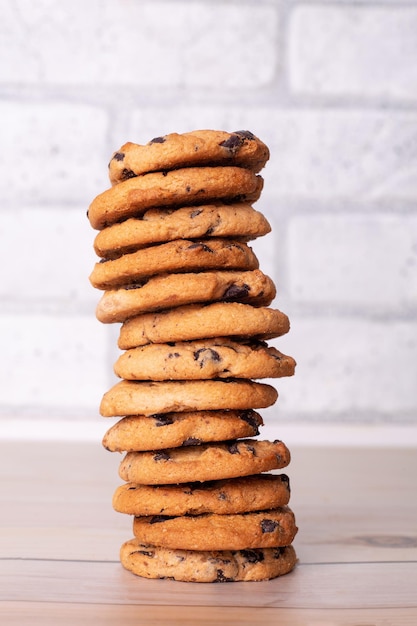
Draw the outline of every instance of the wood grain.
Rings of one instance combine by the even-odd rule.
[[[415,625],[417,620],[417,501],[415,494],[417,456],[412,449],[330,449],[308,448],[292,450],[292,463],[286,471],[291,481],[291,503],[300,529],[295,542],[299,563],[293,573],[279,579],[260,583],[196,584],[141,579],[124,570],[118,562],[119,544],[132,536],[132,518],[112,511],[111,497],[118,483],[117,468],[122,457],[102,450],[100,444],[40,443],[21,443],[0,444],[1,498],[0,535],[0,623],[15,626],[83,623],[116,624],[272,624],[320,626]]]

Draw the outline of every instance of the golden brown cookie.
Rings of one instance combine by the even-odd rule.
[[[260,307],[234,302],[217,302],[208,304],[185,305],[169,310],[138,315],[126,321],[121,327],[118,343],[120,349],[125,350],[150,343],[162,343],[193,340],[197,339],[222,337],[269,339],[286,334],[290,328],[288,316],[284,313],[276,309]]]
[[[246,437],[252,437],[259,434],[259,427],[264,424],[261,416],[251,409],[239,411],[226,410],[220,411],[199,411],[157,414],[150,416],[139,415],[135,416],[126,416],[114,424],[105,434],[103,438],[103,446],[110,451],[136,451],[155,450],[167,448],[200,444],[204,442],[220,441]]]
[[[209,339],[163,344],[151,344],[131,349],[121,354],[114,366],[115,374],[121,378],[131,380],[197,380],[219,378],[233,378],[256,379],[292,376],[295,370],[295,360],[263,342],[257,341],[235,341],[222,337]]]
[[[246,169],[238,167],[199,167],[181,169],[165,172],[156,172],[128,179],[98,195],[91,203],[88,210],[88,216],[91,226],[95,229],[100,230],[110,225],[128,218],[140,216],[148,209],[154,207],[168,207],[198,204],[205,204],[219,200],[228,200],[252,203],[258,199],[261,193],[263,185],[262,177]]]
[[[217,582],[258,581],[271,579],[289,573],[294,569],[297,559],[295,551],[292,545],[286,547],[233,551],[199,551],[175,550],[143,544],[135,538],[124,543],[121,548],[120,555],[121,563],[126,569],[139,576],[149,578],[168,578],[179,581],[200,583]]]
[[[255,269],[251,271],[224,271],[216,270],[208,272],[157,275],[145,281],[125,287],[105,291],[98,303],[96,310],[96,315],[99,321],[106,323],[123,322],[130,318],[142,313],[156,311],[193,303],[219,301],[236,301],[252,304],[256,306],[268,306],[277,294],[273,281],[259,270]]]
[[[113,508],[120,513],[141,516],[166,515],[172,516],[191,515],[200,515],[206,513],[214,513],[220,515],[226,515],[256,511],[263,511],[287,505],[290,498],[289,477],[285,474],[271,474],[266,473],[256,475],[199,483],[192,483],[164,485],[148,485],[132,483],[127,483],[119,486],[114,493],[113,500]]]
[[[159,451],[141,452],[127,452],[119,467],[119,474],[121,479],[129,482],[153,485],[216,480],[241,476],[246,476],[286,467],[290,462],[290,452],[282,441],[262,441],[250,439],[243,439],[230,442],[224,442],[204,444],[197,446],[167,449]]]
[[[130,253],[152,244],[170,241],[182,238],[189,239],[216,237],[227,237],[244,241],[249,241],[269,233],[271,229],[270,224],[264,216],[249,205],[241,202],[233,204],[216,204],[185,207],[172,209],[166,208],[153,208],[148,210],[139,218],[131,218],[103,229],[97,235],[94,242],[94,248],[97,255],[103,258],[115,258],[123,254]]]
[[[172,516],[162,515],[139,517],[134,517],[133,528],[133,534],[142,543],[174,549],[195,550],[235,550],[278,547],[290,545],[293,541],[297,531],[294,514],[290,508],[286,506],[266,511],[254,511],[240,514],[222,515],[208,513],[199,515]]]
[[[109,178],[113,185],[128,179],[145,173],[157,171],[165,171],[190,166],[219,165],[236,165],[250,169],[257,172],[263,168],[269,157],[269,151],[266,145],[252,133],[246,130],[237,131],[230,133],[224,131],[208,130],[196,130],[191,132],[181,134],[173,133],[155,138],[144,145],[129,142],[123,145],[118,151],[114,153],[109,164]]]
[[[103,260],[95,265],[90,277],[91,284],[97,289],[106,289],[133,284],[158,274],[171,273],[196,272],[215,269],[224,270],[253,270],[259,267],[258,259],[251,248],[245,243],[223,238],[218,238],[210,240],[203,239],[198,241],[182,239],[148,247],[129,254],[125,254],[115,260]]]
[[[151,415],[159,413],[191,411],[216,410],[233,410],[265,408],[274,404],[278,396],[276,389],[270,385],[247,380],[165,381],[161,382],[133,381],[121,380],[105,393],[100,404],[100,413],[105,417],[136,415]]]

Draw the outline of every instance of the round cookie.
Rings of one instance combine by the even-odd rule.
[[[219,378],[233,378],[256,379],[292,376],[295,370],[295,360],[262,342],[254,340],[246,342],[240,342],[222,337],[217,338],[165,344],[151,344],[131,349],[120,355],[114,366],[114,372],[121,378],[129,380],[197,380]]]
[[[169,274],[163,274],[152,277],[145,281],[125,287],[105,291],[98,303],[96,310],[97,319],[104,323],[123,322],[130,318],[142,313],[173,308],[186,304],[217,301],[236,301],[252,304],[256,306],[268,306],[277,294],[273,281],[259,270],[255,269],[250,271],[226,271],[216,270],[209,272]]]
[[[118,347],[123,350],[152,343],[160,343],[195,340],[194,339],[224,337],[269,339],[286,334],[290,328],[290,323],[287,315],[276,309],[260,307],[234,302],[216,302],[209,304],[195,304],[181,306],[171,310],[142,314],[131,318],[122,325],[118,341]]]
[[[242,380],[223,380],[171,381],[155,382],[122,380],[109,389],[104,395],[100,404],[100,412],[102,416],[109,417],[135,415],[151,415],[159,413],[191,411],[216,410],[233,410],[265,408],[272,405],[276,402],[278,394],[275,388],[268,384]]]
[[[142,544],[138,539],[132,539],[123,544],[120,551],[120,559],[124,568],[139,576],[152,579],[159,578],[168,578],[178,581],[200,583],[219,582],[258,581],[272,579],[289,573],[294,569],[297,559],[295,551],[292,545],[286,547],[233,551],[197,551],[175,550]]]
[[[248,204],[242,203],[235,204],[217,204],[167,209],[153,208],[146,211],[141,218],[130,218],[120,223],[114,224],[100,231],[94,239],[94,250],[99,257],[106,258],[114,258],[119,256],[153,244],[170,241],[182,238],[191,239],[206,237],[226,237],[248,241],[267,234],[271,229],[270,225],[266,218]]]
[[[287,505],[290,498],[290,489],[288,476],[284,474],[264,474],[198,483],[193,483],[166,485],[147,485],[131,483],[120,485],[113,494],[113,508],[120,513],[141,516],[166,515],[172,516],[191,515],[200,515],[206,513],[214,513],[218,515],[227,515],[255,511],[265,511],[269,509]]]
[[[290,545],[293,541],[297,531],[294,514],[288,506],[266,511],[257,511],[238,514],[222,515],[208,513],[200,515],[172,516],[163,515],[140,517],[135,517],[133,524],[133,534],[142,543],[174,549],[195,550],[235,550],[280,547]]]
[[[115,260],[103,260],[95,265],[90,277],[90,281],[93,287],[100,289],[110,289],[114,287],[129,285],[158,274],[190,272],[215,269],[224,270],[251,270],[259,268],[259,262],[251,248],[245,243],[223,238],[209,240],[193,240],[181,239],[145,248],[129,254],[125,254]]]
[[[209,443],[191,447],[167,449],[160,451],[138,452],[127,452],[119,467],[119,474],[121,479],[129,482],[152,485],[191,482],[202,482],[251,475],[276,469],[282,469],[290,463],[290,452],[282,441],[263,441],[248,439],[243,439],[232,442]]]
[[[156,450],[167,448],[200,444],[206,442],[229,440],[245,437],[252,437],[259,434],[259,427],[264,424],[261,416],[256,412],[250,409],[239,411],[224,410],[220,411],[198,411],[175,413],[166,413],[149,416],[140,415],[134,416],[127,416],[118,421],[105,433],[102,443],[107,450],[114,452]]]
[[[173,133],[155,138],[144,145],[128,142],[112,155],[109,165],[109,178],[113,185],[133,177],[153,171],[165,171],[190,166],[217,165],[236,165],[250,169],[257,172],[263,168],[269,158],[269,150],[264,143],[249,131],[243,130],[230,133],[224,131],[206,130],[196,130],[191,132],[181,134]]]
[[[166,206],[168,207],[207,203],[216,200],[232,200],[252,203],[258,199],[261,193],[263,185],[262,177],[246,169],[238,167],[198,167],[180,169],[167,172],[156,172],[129,179],[104,191],[93,200],[89,207],[87,215],[91,225],[95,229],[100,230],[110,225],[128,218],[140,216],[149,208]]]

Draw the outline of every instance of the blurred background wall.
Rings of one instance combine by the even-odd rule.
[[[362,432],[375,441],[382,431],[415,438],[417,413],[417,3],[400,1],[192,0],[89,0],[55,1],[3,0],[0,9],[0,322],[1,356],[0,433],[37,438],[59,433],[86,437],[111,425],[97,414],[102,394],[116,381],[111,369],[116,356],[117,327],[100,325],[93,313],[100,294],[87,281],[95,259],[91,246],[95,234],[84,215],[93,197],[108,187],[107,164],[113,152],[128,140],[144,144],[154,136],[203,128],[250,129],[269,145],[272,157],[264,171],[265,189],[256,207],[269,218],[273,233],[253,243],[262,269],[273,277],[279,291],[273,305],[287,313],[293,325],[289,335],[272,343],[298,360],[296,377],[273,382],[281,395],[276,405],[262,414],[277,435],[286,429],[308,439],[351,436],[360,445]]]

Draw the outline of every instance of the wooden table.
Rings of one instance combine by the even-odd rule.
[[[0,446],[1,485],[0,550],[0,624],[6,626],[129,625],[146,624],[217,624],[307,626],[356,625],[413,626],[417,625],[417,453],[413,449],[294,448],[287,442],[292,452],[292,462],[287,471],[291,479],[293,508],[300,529],[295,542],[299,563],[293,573],[272,581],[253,583],[205,584],[141,579],[124,570],[117,559],[120,544],[131,537],[131,518],[112,511],[111,498],[115,487],[120,483],[116,472],[121,456],[107,452],[99,444],[3,442]]]

